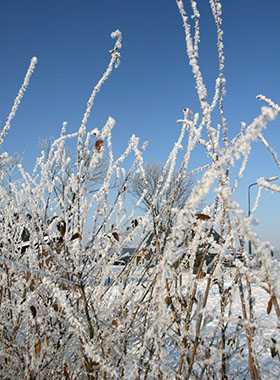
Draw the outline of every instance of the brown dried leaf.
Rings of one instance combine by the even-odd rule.
[[[81,234],[78,232],[74,234],[73,235],[70,240],[72,240],[70,241],[74,240],[78,238],[81,238]]]
[[[271,311],[273,303],[273,299],[272,296],[268,302],[267,309],[267,314],[269,315]]]
[[[26,274],[26,281],[30,281],[29,280],[31,276],[31,272],[29,270]]]
[[[272,358],[276,356],[277,355],[277,351],[275,347],[271,347],[270,349]]]
[[[39,330],[39,325],[37,321],[35,324],[35,330],[37,334]]]
[[[40,353],[41,347],[41,343],[42,342],[38,341],[35,347],[35,356],[38,357]]]
[[[33,277],[30,284],[30,287],[29,287],[31,291],[34,291],[35,289],[35,281]]]
[[[139,220],[135,219],[134,220],[133,219],[131,223],[133,228],[137,227],[138,225],[138,221]]]
[[[203,279],[206,275],[206,272],[202,270],[200,274],[199,275],[199,279]]]
[[[46,346],[49,347],[49,337],[46,337]]]
[[[53,304],[53,307],[55,311],[58,311],[58,306],[55,302],[55,304]]]
[[[205,214],[199,213],[200,214],[195,214],[196,218],[202,220],[209,220],[210,218],[211,217]]]
[[[63,221],[60,221],[58,224],[58,228],[60,233],[64,238],[66,231],[66,223],[63,219]]]
[[[70,380],[69,371],[67,364],[65,362],[64,367],[64,375],[66,379],[66,380]]]
[[[115,239],[119,242],[119,234],[117,232],[113,232],[112,234]]]
[[[114,319],[113,318],[112,323],[116,328],[118,325],[118,324],[117,320]]]
[[[102,147],[104,146],[104,141],[100,139],[96,141],[95,146],[95,147],[98,152],[100,152]]]
[[[86,371],[89,373],[93,371],[93,362],[91,361],[87,361],[85,365]]]
[[[76,285],[74,283],[73,288],[73,290],[77,293],[78,293],[78,289]]]
[[[166,296],[165,299],[166,304],[169,305],[172,303],[170,296]]]
[[[30,306],[31,313],[33,317],[34,318],[35,318],[37,314],[37,310],[36,310],[35,306],[31,305],[33,306]]]
[[[46,260],[46,265],[49,266],[49,265],[53,260],[53,259],[50,255]]]

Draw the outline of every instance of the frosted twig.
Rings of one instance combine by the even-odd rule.
[[[37,58],[33,57],[31,60],[30,65],[25,76],[23,83],[20,89],[12,107],[11,111],[8,116],[7,120],[0,134],[0,146],[3,142],[3,139],[10,127],[11,120],[13,119],[19,106],[25,92],[28,86],[30,79],[31,76],[34,70],[35,66],[37,62]]]

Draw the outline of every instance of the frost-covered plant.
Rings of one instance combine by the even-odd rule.
[[[2,171],[0,199],[1,250],[0,263],[0,374],[2,379],[168,379],[271,379],[280,377],[279,356],[279,322],[280,316],[279,301],[278,264],[270,255],[270,244],[262,242],[253,230],[252,218],[259,196],[249,218],[235,201],[234,195],[245,169],[252,142],[258,139],[266,146],[279,168],[279,161],[275,152],[262,133],[268,122],[276,117],[280,108],[272,100],[259,96],[267,105],[250,125],[244,126],[236,137],[229,142],[223,110],[223,101],[225,81],[223,73],[224,61],[221,22],[221,4],[219,0],[209,0],[217,30],[218,62],[219,71],[214,98],[209,101],[199,64],[199,13],[195,2],[191,0],[191,10],[194,21],[194,34],[182,0],[176,0],[185,31],[188,60],[194,75],[200,106],[200,114],[184,109],[181,132],[164,165],[154,194],[150,194],[142,154],[146,144],[139,146],[139,139],[133,135],[121,157],[114,157],[111,138],[114,119],[110,116],[102,130],[87,131],[86,124],[97,93],[120,59],[121,34],[118,30],[111,36],[117,38],[108,67],[91,94],[80,128],[76,133],[66,135],[66,124],[47,152],[43,150],[31,174],[18,165],[22,180],[6,184]],[[180,181],[185,179],[193,149],[199,144],[204,147],[209,163],[194,170],[200,177],[183,205],[177,208],[175,202]],[[127,211],[126,203],[129,183],[135,173],[143,182],[143,193],[132,212]],[[2,142],[28,83],[36,62],[34,58],[0,136]],[[95,193],[91,191],[91,178],[107,150],[108,162],[103,182]],[[71,138],[77,141],[77,157],[70,175],[68,170],[70,159],[65,146]],[[124,266],[115,266],[126,246],[135,245],[134,252]],[[279,192],[280,188],[260,178],[259,197],[264,187]],[[244,242],[251,240],[256,253],[253,259],[249,257]],[[200,212],[199,208],[208,193],[214,194],[213,201]],[[221,126],[212,122],[212,115],[217,106],[220,112]],[[138,210],[144,198],[149,207],[140,218]],[[1,157],[1,170],[11,160],[5,152]],[[240,163],[240,170],[236,177],[232,177],[231,167]],[[184,158],[178,163],[178,149],[185,149]],[[130,168],[126,169],[125,160],[130,156],[134,157]],[[172,219],[171,230],[162,228],[163,224],[169,225]],[[172,181],[176,170],[178,181]],[[160,213],[155,209],[161,203]]]

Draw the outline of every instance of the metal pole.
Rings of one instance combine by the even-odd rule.
[[[249,185],[248,188],[248,217],[249,217],[251,213],[250,206],[250,191],[251,187],[257,184],[258,183],[253,183]],[[252,253],[252,249],[251,242],[249,239],[248,245],[248,249],[250,256]]]
[[[248,187],[248,217],[249,217],[251,213],[250,206],[250,190],[252,186],[257,185],[256,181],[255,183],[250,184]],[[265,179],[266,181],[271,182],[278,179],[279,177],[277,176],[273,176],[275,177],[272,177]],[[251,256],[252,252],[252,249],[251,242],[249,239],[248,246],[249,253]]]

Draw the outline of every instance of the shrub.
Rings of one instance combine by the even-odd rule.
[[[142,153],[146,145],[140,146],[138,137],[132,136],[125,151],[120,157],[114,158],[110,135],[115,122],[110,116],[102,130],[86,131],[86,124],[96,95],[118,61],[122,35],[117,30],[112,36],[117,38],[107,70],[92,91],[79,131],[66,135],[65,126],[47,153],[43,151],[36,163],[33,173],[29,174],[19,165],[22,183],[12,182],[8,190],[1,175],[1,191],[0,324],[1,328],[0,373],[2,379],[155,379],[227,379],[266,379],[279,378],[279,295],[278,264],[270,255],[270,245],[260,240],[253,230],[252,223],[234,199],[234,194],[246,164],[251,145],[269,121],[279,114],[279,106],[263,96],[259,98],[267,103],[258,117],[231,141],[227,140],[223,107],[224,86],[221,5],[218,0],[209,0],[217,28],[219,69],[214,99],[207,102],[206,89],[198,63],[199,17],[195,2],[191,2],[195,28],[193,37],[182,0],[177,3],[184,25],[189,62],[193,71],[202,115],[184,109],[181,132],[164,165],[157,189],[152,198],[148,191]],[[177,184],[170,185],[176,165],[178,169],[178,184],[185,174],[193,148],[201,143],[210,159],[208,165],[193,170],[202,174],[180,211],[174,205]],[[133,174],[141,175],[144,186],[143,196],[149,204],[148,211],[140,218],[137,213],[142,198],[130,213],[126,210],[127,187]],[[109,163],[103,181],[97,191],[91,192],[90,180],[106,149]],[[34,58],[0,137],[1,144],[37,62]],[[202,244],[213,247],[217,252],[208,275],[202,276],[207,255],[201,254],[197,265],[197,253]],[[122,267],[112,266],[124,247],[136,242],[133,258]],[[197,222],[195,214],[215,183],[215,201],[201,210],[211,218]],[[77,139],[77,152],[71,175],[67,172],[69,160],[65,144],[71,139]],[[230,271],[223,263],[229,245],[235,254],[240,248],[242,257]],[[232,189],[229,184],[230,168],[239,159],[241,164]],[[210,117],[217,107],[220,111],[222,137]],[[217,243],[206,231],[210,228],[219,228],[223,241]],[[252,240],[256,256],[250,259],[244,245],[247,240]],[[142,266],[135,259],[141,250],[148,250],[149,256]],[[260,179],[259,186],[279,191],[278,187]],[[130,154],[134,156],[132,166],[126,171],[124,162]],[[1,169],[9,163],[9,154],[1,154]],[[195,226],[196,232],[188,247],[184,242]],[[178,150],[183,146],[185,150],[184,158],[178,163]],[[202,129],[207,132],[209,140],[201,139]],[[154,212],[156,204],[163,204],[159,213]],[[85,230],[89,224],[91,229],[88,239]],[[181,262],[177,267],[172,264],[181,257]],[[29,241],[21,237],[28,231]],[[192,270],[184,272],[187,265]],[[253,268],[260,263],[260,269]]]

